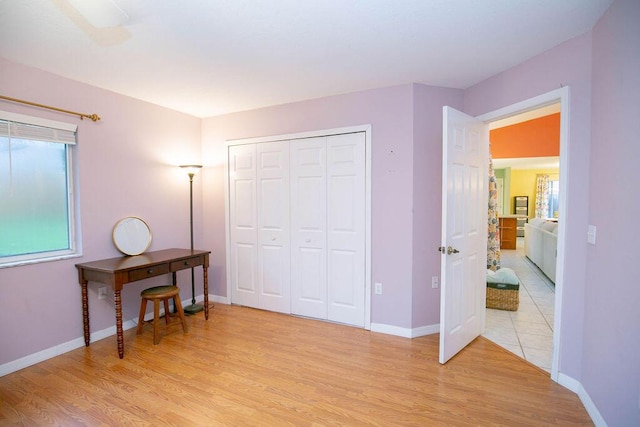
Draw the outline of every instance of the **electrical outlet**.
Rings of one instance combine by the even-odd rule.
[[[107,288],[105,287],[99,287],[98,290],[98,299],[101,300],[106,298],[107,294]]]
[[[375,294],[380,295],[382,294],[382,283],[378,282],[375,283],[375,288],[374,290]]]
[[[432,288],[434,289],[438,288],[439,285],[438,280],[438,276],[432,276],[432,280],[431,285],[432,283]]]

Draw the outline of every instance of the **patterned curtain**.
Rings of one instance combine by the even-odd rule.
[[[500,233],[498,225],[498,192],[497,183],[490,154],[489,159],[489,176],[488,219],[488,228],[487,251],[487,268],[495,271],[500,269]]]
[[[548,204],[550,188],[549,185],[549,175],[537,175],[536,203],[535,218],[547,218],[548,214]]]

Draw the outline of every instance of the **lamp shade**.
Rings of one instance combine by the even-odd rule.
[[[193,165],[180,165],[180,168],[184,169],[187,173],[190,176],[194,176],[202,167],[202,165],[195,165],[191,164]]]

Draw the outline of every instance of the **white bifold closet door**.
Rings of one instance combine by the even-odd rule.
[[[289,186],[289,153],[288,142],[278,142],[242,145],[229,147],[230,201],[230,248],[232,295],[232,301],[237,304],[279,312],[290,313],[290,289]]]
[[[229,147],[230,257],[232,302],[253,307],[339,322],[363,327],[365,311],[365,132],[234,146]]]
[[[312,317],[360,326],[364,326],[365,292],[365,197],[364,132],[291,141],[291,187],[292,313]]]

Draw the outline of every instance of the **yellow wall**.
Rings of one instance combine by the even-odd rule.
[[[538,174],[548,174],[551,180],[559,180],[559,171],[558,167],[553,169],[529,169],[525,170],[511,169],[510,178],[510,209],[509,213],[515,213],[514,198],[516,196],[528,196],[528,218],[535,218],[535,204],[536,182]]]

